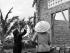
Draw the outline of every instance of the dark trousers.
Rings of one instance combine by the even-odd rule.
[[[39,53],[51,53],[49,52],[36,52]]]
[[[13,49],[13,53],[21,53],[22,49],[21,46],[14,46]]]

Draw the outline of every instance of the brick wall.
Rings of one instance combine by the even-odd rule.
[[[62,44],[60,45],[66,44],[70,44],[70,38],[69,25],[64,21],[55,21],[54,26],[54,31],[53,40],[53,44]]]
[[[55,29],[54,34],[54,36],[51,31],[53,29],[49,30],[49,32],[51,36],[52,44],[54,44],[59,45],[57,44],[61,45],[65,43],[68,44],[70,44],[70,35],[69,28],[66,27],[70,26],[64,22],[60,21],[59,22],[57,21],[58,22],[53,23],[57,26],[54,26],[54,31]],[[54,13],[55,13],[62,10],[68,9],[70,6],[70,2],[67,2],[52,8],[48,9],[47,2],[49,0],[41,0],[39,5],[40,5],[39,9],[40,11],[40,15],[39,16],[41,20],[45,20],[49,22],[51,24],[52,24],[51,21],[51,14]],[[58,25],[55,24],[60,24]],[[52,25],[51,26],[52,28]]]

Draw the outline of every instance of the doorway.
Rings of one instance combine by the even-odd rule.
[[[51,18],[52,28],[51,27],[52,31],[52,40],[53,38],[52,42],[54,42],[51,44],[61,45],[65,44],[69,44],[70,43],[69,39],[70,41],[70,35],[69,28],[69,24],[70,20],[69,19],[69,15],[70,13],[69,12],[70,10],[67,9],[65,10],[54,13],[51,14]]]

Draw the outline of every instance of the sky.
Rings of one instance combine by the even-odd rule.
[[[0,8],[2,11],[4,18],[5,16],[9,10],[10,9],[11,9],[13,5],[13,9],[12,12],[9,16],[10,19],[12,16],[18,16],[16,15],[20,16],[20,20],[21,19],[25,17],[28,18],[29,16],[33,16],[33,14],[35,10],[36,9],[32,7],[33,0],[0,0]]]

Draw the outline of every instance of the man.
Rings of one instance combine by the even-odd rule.
[[[14,42],[13,53],[21,53],[22,48],[22,44],[21,39],[22,41],[22,36],[23,36],[27,33],[25,29],[23,30],[25,31],[21,32],[17,29],[13,32],[14,38]]]

